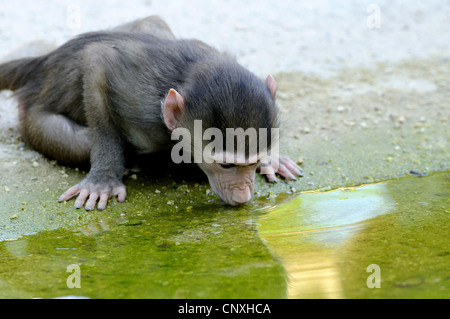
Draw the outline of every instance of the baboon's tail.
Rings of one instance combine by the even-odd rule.
[[[24,58],[22,59],[14,60],[0,65],[0,91],[6,89],[14,91],[25,85],[29,79],[39,71],[39,65],[41,62],[41,58]]]

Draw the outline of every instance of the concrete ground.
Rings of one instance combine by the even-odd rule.
[[[116,1],[60,1],[51,5],[37,1],[22,1],[8,2],[2,0],[0,7],[0,60],[25,52],[21,48],[31,41],[43,39],[58,45],[79,33],[107,28],[155,13],[164,18],[179,38],[197,38],[235,55],[242,64],[263,78],[270,71],[278,81],[278,100],[282,113],[282,150],[303,165],[305,176],[296,182],[267,186],[262,178],[258,178],[256,198],[264,201],[283,194],[305,190],[328,189],[346,185],[357,185],[412,174],[428,173],[449,170],[450,62],[450,1],[352,1],[338,2],[319,0],[314,2],[289,0],[283,1],[188,1],[135,1],[131,3]],[[173,179],[169,176],[145,177],[142,171],[125,178],[130,195],[125,205],[112,204],[104,213],[92,212],[88,217],[72,207],[72,203],[58,204],[57,199],[64,190],[81,180],[85,172],[63,167],[35,152],[22,143],[17,127],[17,111],[14,99],[9,99],[10,92],[1,92],[0,97],[0,240],[9,240],[42,230],[77,225],[85,218],[100,218],[116,209],[131,210],[141,202],[152,201],[165,208],[172,198],[179,198],[180,187],[191,189],[189,197],[198,201],[213,202],[211,210],[220,202],[211,194],[204,179]],[[154,191],[167,187],[163,195]]]

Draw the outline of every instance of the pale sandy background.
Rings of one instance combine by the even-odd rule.
[[[0,0],[0,59],[13,50],[30,41],[42,38],[60,44],[79,33],[111,27],[127,21],[154,14],[160,15],[168,22],[177,36],[187,38],[197,38],[236,55],[240,62],[261,76],[267,72],[294,71],[304,71],[324,74],[346,66],[370,65],[374,61],[395,61],[412,57],[421,57],[436,53],[450,53],[450,0],[419,1],[403,0],[391,1],[387,0],[371,1],[352,0],[344,1],[318,0],[310,1],[288,0],[275,1],[271,0],[207,0],[137,0],[129,1],[107,0],[62,0],[56,1]],[[369,28],[368,23],[374,13],[373,4],[380,10],[380,28]]]

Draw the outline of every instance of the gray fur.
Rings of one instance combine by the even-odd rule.
[[[18,98],[21,129],[24,140],[38,151],[64,164],[77,165],[91,160],[91,170],[87,179],[97,183],[113,184],[110,180],[121,180],[124,169],[124,151],[133,150],[138,153],[155,152],[172,147],[170,133],[161,117],[161,103],[172,87],[185,98],[186,108],[181,121],[189,129],[196,119],[203,121],[203,128],[216,127],[220,129],[242,127],[269,128],[278,127],[278,115],[274,100],[265,84],[253,74],[238,64],[235,60],[198,40],[177,40],[163,20],[150,17],[111,30],[83,34],[42,57],[20,59],[0,65],[0,90],[7,89],[15,91]]]

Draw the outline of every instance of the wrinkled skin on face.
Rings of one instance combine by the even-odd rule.
[[[251,199],[253,193],[256,168],[256,164],[241,166],[242,165],[213,163],[212,164],[202,163],[199,166],[207,176],[210,184],[214,192],[226,203],[234,206],[246,203]]]
[[[214,192],[226,203],[233,206],[244,204],[251,200],[254,188],[255,172],[257,171],[265,175],[268,182],[277,182],[276,174],[278,174],[287,180],[296,180],[296,176],[301,176],[302,174],[300,167],[287,157],[272,156],[271,160],[264,164],[258,160],[253,163],[231,162],[223,163],[215,162],[210,164],[204,163],[198,163],[199,166],[207,176],[210,184]]]

